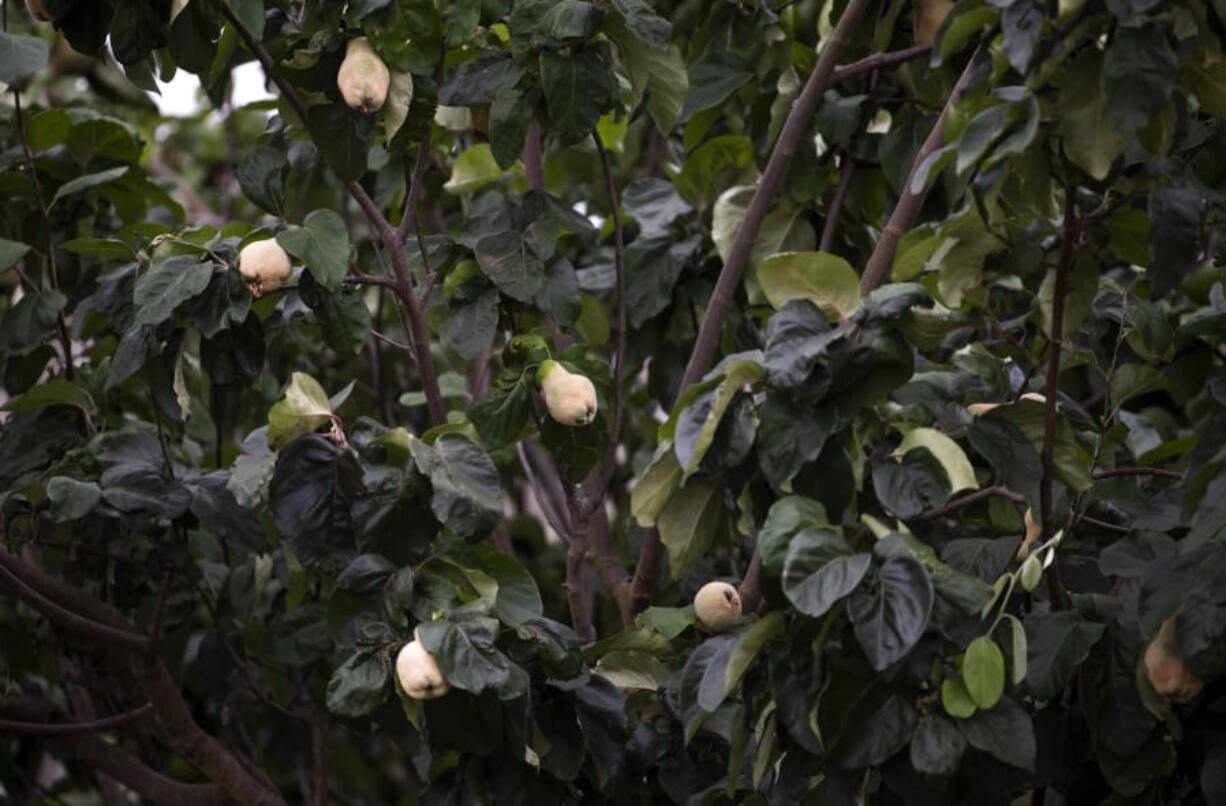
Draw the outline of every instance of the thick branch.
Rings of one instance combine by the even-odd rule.
[[[758,183],[719,276],[680,386],[683,390],[700,379],[713,363],[727,312],[732,304],[761,226],[786,178],[789,165],[826,91],[831,85],[836,64],[869,0],[850,0],[799,97],[793,105]]]
[[[53,623],[68,631],[79,631],[96,642],[103,658],[123,670],[135,673],[172,747],[209,778],[221,786],[231,798],[242,803],[261,804],[284,804],[279,794],[244,767],[240,761],[196,723],[176,683],[159,656],[149,653],[149,639],[136,633],[131,623],[117,610],[81,590],[48,575],[40,569],[0,548],[0,587],[39,610]]]
[[[439,425],[446,423],[446,409],[438,384],[437,376],[430,350],[430,339],[421,308],[413,289],[412,279],[400,237],[362,186],[356,181],[345,182],[345,187],[357,203],[372,228],[377,231],[389,253],[398,284],[396,290],[407,310],[414,343],[414,355],[432,423]],[[269,53],[242,24],[227,3],[222,3],[222,13],[249,50],[261,64],[269,78],[277,85],[286,101],[305,126],[308,118],[306,104],[291,85],[276,74],[275,66]],[[419,180],[410,191],[410,197],[420,184]]]
[[[95,736],[65,737],[65,744],[76,757],[137,793],[146,802],[168,806],[219,806],[230,801],[225,791],[216,784],[190,784],[177,781],[147,767],[140,759],[117,746],[110,744]]]
[[[1069,184],[1065,189],[1063,236],[1060,257],[1056,268],[1050,327],[1051,331],[1047,372],[1045,387],[1044,437],[1040,456],[1043,470],[1040,490],[1042,535],[1045,540],[1050,538],[1054,530],[1054,451],[1058,413],[1056,408],[1063,337],[1064,309],[1069,275],[1072,265],[1073,253],[1078,227],[1075,216],[1075,185]],[[1057,568],[1051,579],[1050,590],[1053,609],[1062,607],[1062,592]]]
[[[957,103],[974,70],[981,52],[978,48],[971,57],[958,80],[927,138],[918,151],[909,172],[901,195],[867,263],[861,279],[861,295],[866,296],[882,284],[890,273],[899,241],[913,225],[923,205],[927,191],[926,187],[914,192],[913,181],[919,169],[932,153],[944,145],[944,132],[945,122],[951,110]]]

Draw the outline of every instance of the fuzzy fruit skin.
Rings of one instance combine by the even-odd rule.
[[[38,21],[47,22],[53,22],[54,18],[51,13],[47,10],[43,0],[25,0],[26,7],[31,16]]]
[[[945,19],[954,6],[953,0],[916,0],[915,7],[916,16],[915,25],[915,44],[920,45],[931,44]]]
[[[1203,686],[1203,682],[1188,669],[1179,653],[1174,616],[1163,622],[1158,632],[1146,649],[1144,660],[1148,679],[1157,693],[1176,702],[1184,702],[1195,696]]]
[[[398,680],[402,688],[410,698],[418,700],[430,700],[437,699],[448,693],[450,686],[443,676],[434,658],[416,639],[404,646],[397,655],[395,667]]]
[[[365,38],[349,40],[346,51],[346,56],[338,72],[337,85],[346,103],[350,108],[365,114],[372,114],[382,108],[386,100],[390,84],[390,71]]]
[[[239,256],[239,271],[250,287],[254,296],[258,298],[264,293],[273,291],[281,287],[290,277],[292,273],[290,258],[283,248],[273,238],[250,243],[241,250]]]
[[[549,414],[555,421],[568,426],[583,426],[592,422],[597,414],[598,406],[596,391],[592,382],[585,376],[567,371],[561,364],[552,360],[543,361],[538,375]]]
[[[695,612],[699,622],[709,631],[719,633],[730,629],[740,617],[742,610],[741,600],[737,589],[727,582],[713,581],[706,584],[699,590],[694,599]]]

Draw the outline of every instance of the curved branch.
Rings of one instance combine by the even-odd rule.
[[[964,508],[992,497],[1003,497],[1018,505],[1026,502],[1024,496],[1009,489],[1003,485],[987,487],[950,501],[943,506],[925,511],[920,515],[920,519],[933,519],[956,513]]]
[[[866,73],[911,61],[922,57],[931,51],[931,43],[894,51],[876,53],[854,62],[836,67],[833,72],[832,83],[838,83]]]
[[[178,781],[147,767],[140,759],[117,746],[110,744],[95,736],[86,735],[82,736],[63,737],[65,745],[80,760],[134,791],[149,803],[167,806],[220,806],[230,800],[223,789],[215,783],[188,784]]]
[[[144,719],[152,714],[152,705],[147,703],[135,709],[108,717],[88,721],[72,722],[38,722],[0,719],[0,733],[6,732],[18,734],[50,736],[67,736],[99,732],[126,725]]]

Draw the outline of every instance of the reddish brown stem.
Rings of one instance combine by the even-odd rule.
[[[914,191],[913,181],[918,171],[932,153],[944,145],[944,132],[945,122],[952,108],[956,105],[972,74],[981,51],[976,49],[953,88],[948,99],[927,138],[918,151],[913,162],[900,197],[867,263],[861,278],[861,296],[866,296],[880,286],[889,275],[900,239],[910,230],[921,210],[927,191],[927,187]]]
[[[35,722],[0,719],[0,731],[19,734],[49,736],[66,736],[100,732],[123,726],[146,718],[152,714],[152,705],[146,704],[130,711],[108,717],[88,721],[74,722]]]
[[[836,64],[867,4],[867,0],[850,0],[805,85],[786,120],[763,173],[760,178],[717,281],[680,386],[681,391],[700,379],[714,361],[726,315],[734,299],[760,228],[784,183],[790,163],[826,91],[831,85]]]
[[[534,118],[529,125],[521,155],[529,189],[544,190],[545,185],[543,166],[542,136],[539,124]]]
[[[1077,232],[1075,200],[1075,186],[1071,183],[1065,187],[1063,234],[1060,257],[1056,267],[1051,316],[1051,334],[1045,388],[1044,437],[1040,455],[1043,471],[1040,490],[1042,536],[1049,540],[1054,530],[1054,452],[1057,422],[1057,404],[1061,355],[1063,343],[1063,330],[1065,299]],[[1052,609],[1062,609],[1063,599],[1057,562],[1053,564],[1054,571],[1049,585]]]

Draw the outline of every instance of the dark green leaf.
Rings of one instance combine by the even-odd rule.
[[[356,181],[366,172],[368,155],[373,136],[373,118],[356,112],[341,103],[330,103],[309,108],[307,125],[313,142],[324,156],[328,164],[342,181]]]
[[[236,172],[241,188],[246,196],[266,211],[276,216],[283,216],[285,199],[285,184],[289,171],[289,163],[284,153],[277,149],[261,145],[251,150],[239,161]]]
[[[927,626],[933,602],[933,587],[927,571],[919,561],[907,556],[895,556],[885,561],[877,572],[869,577],[869,582],[856,588],[849,601],[849,612],[857,638],[874,669],[881,671],[904,657],[919,640]]]
[[[167,42],[167,32],[170,22],[170,4],[162,0],[117,0],[116,11],[111,27],[111,47],[116,59],[122,64],[131,65],[144,59],[153,51],[165,46]]]
[[[689,90],[682,115],[682,119],[687,119],[695,113],[721,105],[729,96],[754,78],[753,68],[743,56],[732,50],[711,50],[690,66],[688,72]]]
[[[502,514],[502,507],[497,470],[487,454],[473,442],[458,434],[444,434],[431,446],[416,438],[412,443],[412,453],[418,469],[430,479],[433,487],[432,507],[436,517],[456,534],[471,539],[483,539],[496,525]]]
[[[1039,702],[1056,699],[1069,683],[1076,670],[1085,660],[1094,645],[1103,634],[1103,625],[1084,621],[1076,613],[1065,611],[1054,613],[1031,613],[1026,616],[1024,622],[1027,638],[1027,664],[1026,687]]]
[[[1149,124],[1166,102],[1174,86],[1177,73],[1177,57],[1168,40],[1169,28],[1165,25],[1151,25],[1143,27],[1118,27],[1106,52],[1103,69],[1103,85],[1107,104],[1108,118],[1117,129],[1125,134],[1131,134]]]
[[[312,435],[297,440],[278,457],[270,486],[270,504],[278,528],[300,562],[343,568],[353,544],[353,525],[350,513],[350,501],[360,486],[361,470],[351,451],[339,449],[324,437]]]
[[[612,72],[594,49],[584,49],[567,56],[557,51],[544,51],[540,57],[541,84],[549,114],[550,126],[564,145],[574,144],[590,135],[602,113],[607,107],[614,88],[611,83]]]
[[[911,740],[910,757],[912,765],[917,771],[931,775],[948,775],[956,770],[965,749],[966,740],[953,722],[936,714],[930,713],[921,715]]]
[[[823,615],[839,601],[851,593],[863,580],[871,565],[872,556],[866,553],[852,554],[849,546],[836,532],[823,529],[806,529],[796,534],[789,544],[782,580],[783,591],[798,611],[815,618]]]
[[[963,735],[971,745],[992,755],[1007,764],[1025,769],[1034,769],[1036,750],[1036,741],[1031,717],[1021,706],[1011,699],[1001,699],[996,707],[988,711],[981,711],[958,723]]]
[[[31,76],[43,68],[47,63],[50,51],[48,42],[38,37],[4,32],[0,32],[0,83],[19,87]]]
[[[377,653],[360,652],[351,656],[334,671],[328,683],[326,694],[326,703],[329,711],[337,715],[355,718],[366,716],[376,709],[384,700],[389,674],[388,664]]]

